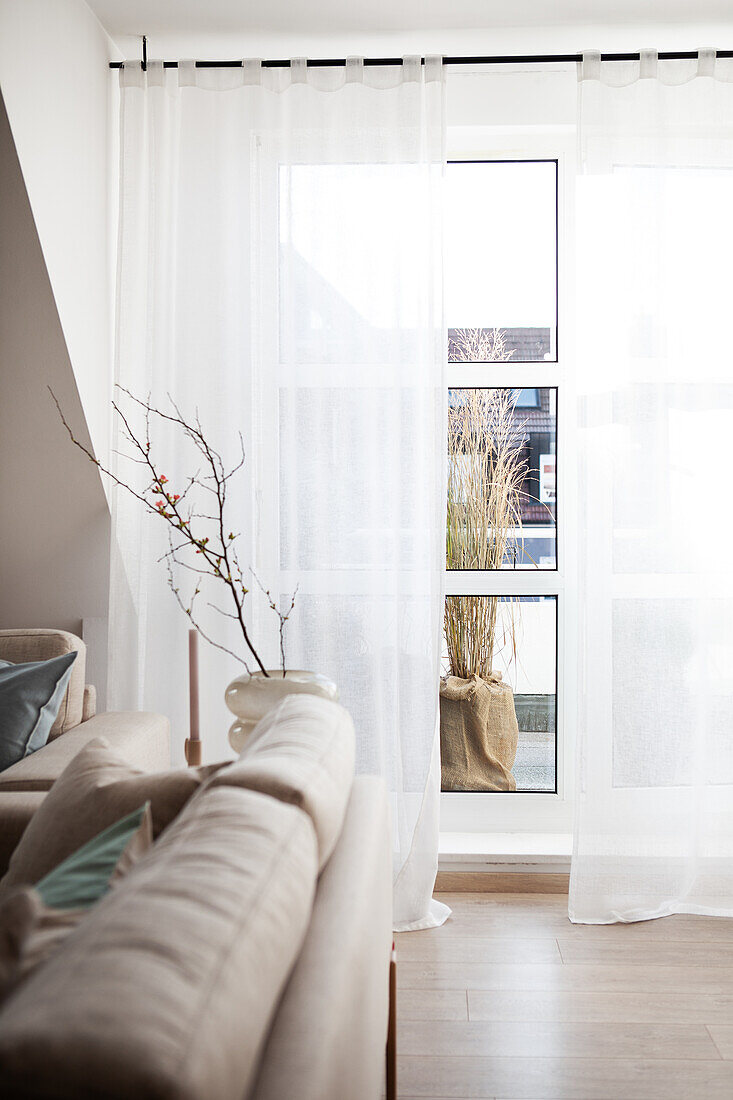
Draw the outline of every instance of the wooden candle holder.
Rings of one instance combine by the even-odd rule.
[[[202,760],[202,749],[200,737],[199,716],[199,688],[198,665],[198,632],[193,628],[189,633],[189,691],[190,713],[190,736],[185,742],[184,750],[187,764],[191,767],[196,767],[200,765]]]

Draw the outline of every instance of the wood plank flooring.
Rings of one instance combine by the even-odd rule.
[[[578,926],[567,921],[567,895],[526,893],[439,894],[454,912],[444,928],[397,936],[398,1097],[406,1100],[733,1100],[733,920],[680,916],[630,925]]]

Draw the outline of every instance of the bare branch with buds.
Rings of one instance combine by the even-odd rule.
[[[186,419],[169,395],[171,413],[154,406],[150,399],[142,400],[123,387],[117,386],[118,391],[143,412],[144,432],[136,433],[129,414],[116,399],[111,403],[122,426],[121,434],[130,449],[119,454],[145,468],[150,479],[143,489],[137,489],[102,464],[88,447],[75,436],[53,391],[49,389],[59,414],[72,442],[114,483],[140,502],[143,508],[168,524],[169,550],[159,559],[165,562],[169,585],[179,605],[192,624],[210,644],[234,657],[249,671],[248,660],[216,641],[203,630],[194,610],[203,579],[211,578],[224,588],[227,597],[225,608],[209,605],[238,624],[245,648],[264,676],[269,675],[254,646],[245,623],[244,602],[249,590],[244,583],[236,546],[239,536],[226,521],[227,493],[231,480],[245,465],[245,451],[242,436],[239,432],[240,458],[228,469],[221,455],[206,439],[198,414],[191,420]],[[179,492],[175,492],[155,460],[151,436],[151,426],[155,419],[181,431],[199,453],[201,466],[186,482]],[[287,612],[282,612],[270,594],[255,577],[279,621],[280,645],[283,674],[285,670],[284,629],[294,606],[295,592]],[[174,565],[197,576],[193,590],[185,596],[176,582]],[[213,496],[213,510],[200,513],[193,506],[197,489]]]

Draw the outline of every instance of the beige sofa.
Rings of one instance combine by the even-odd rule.
[[[0,630],[0,659],[16,663],[49,659],[74,650],[79,654],[74,662],[68,687],[52,729],[46,746],[0,773],[0,876],[5,872],[11,854],[28,822],[52,784],[75,754],[92,739],[103,736],[132,764],[150,771],[161,770],[170,767],[170,737],[168,719],[149,713],[120,712],[96,714],[95,689],[85,683],[86,648],[83,641],[72,633],[48,629]]]
[[[0,1008],[0,1081],[16,1100],[318,1100],[379,1100],[383,1088],[388,1020],[392,909],[392,868],[387,799],[381,779],[353,776],[354,727],[346,710],[328,701],[299,694],[286,699],[258,725],[239,760],[212,773],[138,864],[95,907],[52,958],[27,979]]]

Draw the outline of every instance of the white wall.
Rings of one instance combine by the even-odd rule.
[[[116,123],[113,113],[114,83],[107,64],[119,54],[84,0],[0,0],[0,85],[70,357],[93,444],[100,457],[108,451],[111,380],[112,188],[111,162]]]

